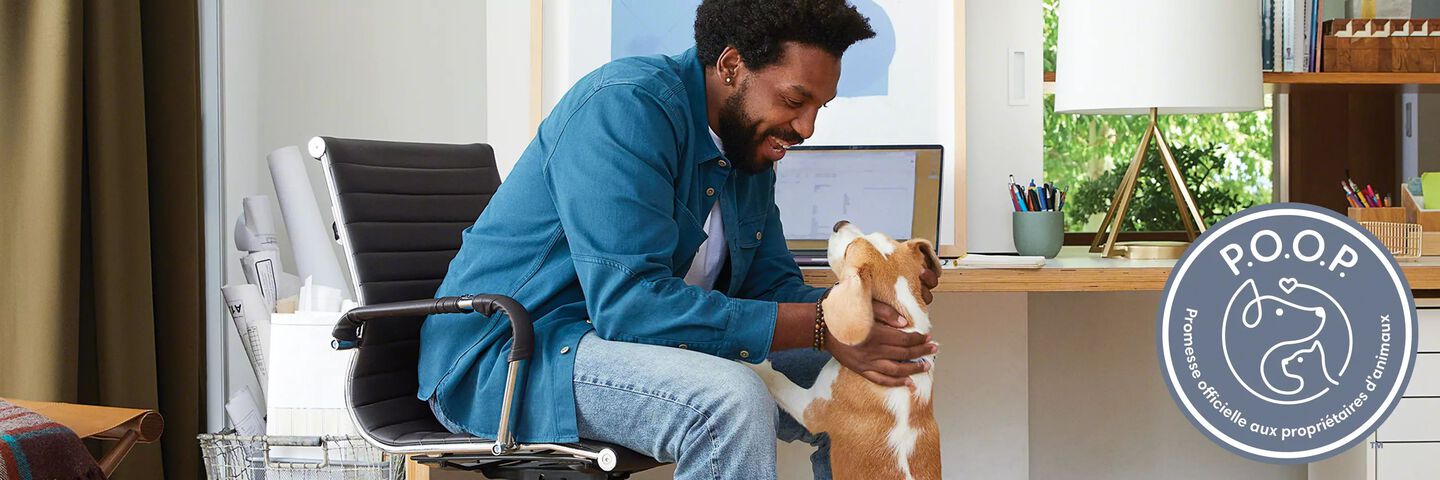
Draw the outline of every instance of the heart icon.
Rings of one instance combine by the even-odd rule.
[[[1294,289],[1298,286],[1298,281],[1294,278],[1281,278],[1279,281],[1279,286],[1284,292],[1288,294],[1293,293]]]

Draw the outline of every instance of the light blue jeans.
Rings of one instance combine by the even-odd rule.
[[[675,348],[603,340],[591,332],[581,340],[575,361],[574,384],[580,437],[617,444],[665,462],[676,463],[675,479],[776,479],[776,438],[790,442],[801,441],[817,447],[811,459],[816,480],[831,479],[827,436],[810,434],[786,413],[780,411],[762,381],[745,365],[706,354]],[[809,387],[830,358],[828,354],[805,349],[771,353],[772,366],[803,387]],[[454,424],[435,411],[441,422],[454,432],[458,430]]]

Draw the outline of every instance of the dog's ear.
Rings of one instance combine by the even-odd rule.
[[[1258,326],[1264,316],[1262,303],[1258,288],[1253,279],[1247,279],[1235,291],[1227,305],[1226,316],[1237,313],[1235,309],[1239,308],[1239,314],[1244,326],[1251,328]]]
[[[831,290],[822,303],[827,327],[836,340],[847,345],[853,345],[862,342],[868,335],[872,326],[875,322],[872,303],[873,297],[868,269],[863,268],[849,267],[840,277],[839,282]]]
[[[942,274],[941,262],[936,253],[933,243],[926,239],[920,238],[905,241],[905,247],[916,249],[922,258],[926,268],[934,272],[937,278]]]

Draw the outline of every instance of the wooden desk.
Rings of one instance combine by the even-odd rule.
[[[1143,260],[1107,259],[1088,253],[1085,246],[1066,246],[1056,258],[1048,261],[1045,267],[1038,269],[948,269],[943,272],[937,292],[1045,292],[1158,291],[1163,289],[1174,262],[1167,260]],[[1401,261],[1401,266],[1412,288],[1418,290],[1440,289],[1440,257],[1422,257],[1417,261]],[[834,276],[827,268],[803,269],[807,283],[818,286],[834,284]]]

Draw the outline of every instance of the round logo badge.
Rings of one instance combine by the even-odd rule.
[[[1164,292],[1158,317],[1157,338],[1162,376],[1179,408],[1196,427],[1219,445],[1248,458],[1275,463],[1304,463],[1327,458],[1362,440],[1382,422],[1399,399],[1413,368],[1417,333],[1413,297],[1397,262],[1381,243],[1358,223],[1323,208],[1294,203],[1257,206],[1226,218],[1198,238],[1172,270]]]

